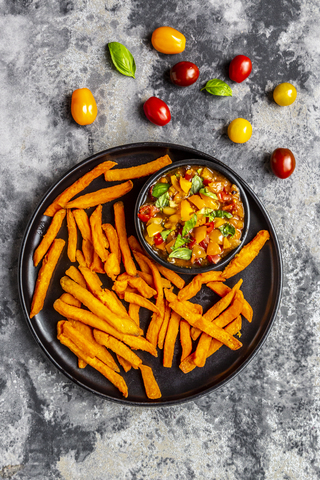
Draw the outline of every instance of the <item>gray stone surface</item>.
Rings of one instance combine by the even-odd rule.
[[[0,276],[0,477],[13,479],[114,480],[208,479],[213,480],[314,480],[320,478],[319,449],[320,303],[319,288],[320,272],[319,222],[320,208],[319,163],[319,85],[320,23],[318,0],[206,0],[202,1],[128,0],[0,0],[1,163]],[[46,190],[70,168],[91,154],[110,147],[133,142],[159,140],[191,146],[216,156],[240,174],[261,198],[273,221],[280,239],[284,263],[284,292],[280,310],[270,336],[258,355],[240,375],[218,391],[180,406],[150,409],[128,407],[105,401],[75,386],[50,364],[29,333],[19,302],[17,284],[17,267],[19,248],[28,219]],[[239,52],[250,56],[254,65],[253,73],[245,83],[233,85],[233,98],[215,98],[199,92],[199,85],[213,77],[227,79],[227,63]],[[72,90],[85,86],[90,88],[98,103],[99,114],[93,126],[81,127],[72,122],[69,105]],[[160,55],[150,47],[152,29],[162,25],[170,25],[181,30],[187,38],[187,48],[181,56]],[[137,63],[136,80],[122,76],[111,66],[105,46],[109,41],[121,41],[132,51]],[[180,91],[167,81],[169,67],[182,59],[194,61],[201,69],[200,83]],[[297,158],[297,167],[293,177],[280,181],[269,172],[268,156],[277,147],[289,147]],[[143,117],[141,105],[151,95],[159,96],[171,106],[172,121],[165,129],[154,126]],[[231,144],[226,135],[226,125],[239,115],[249,119],[253,126],[253,136],[246,145]],[[272,100],[272,89],[282,81],[292,82],[298,89],[297,101],[290,107],[280,108]]]

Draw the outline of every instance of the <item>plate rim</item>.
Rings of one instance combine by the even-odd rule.
[[[53,364],[62,373],[73,382],[77,385],[94,394],[106,400],[129,406],[156,407],[174,406],[194,400],[208,394],[212,393],[228,383],[242,371],[256,356],[264,344],[270,332],[272,326],[275,320],[281,303],[283,283],[283,263],[280,245],[275,228],[267,211],[259,198],[245,180],[227,165],[222,162],[211,155],[191,147],[172,143],[162,142],[135,142],[114,147],[104,150],[90,156],[73,166],[61,177],[47,189],[37,206],[33,211],[26,226],[20,248],[18,260],[18,269],[17,273],[19,297],[26,322],[37,344]],[[176,149],[199,155],[208,160],[213,160],[220,164],[228,170],[241,182],[243,187],[248,190],[250,194],[263,212],[266,220],[273,234],[273,240],[275,244],[276,260],[278,272],[278,284],[276,288],[276,298],[269,321],[262,336],[255,348],[244,362],[235,369],[230,376],[221,381],[216,385],[206,388],[202,391],[193,394],[180,399],[161,401],[161,399],[157,400],[135,401],[122,398],[116,398],[93,389],[76,378],[59,364],[42,343],[33,326],[29,316],[23,293],[23,273],[22,265],[27,242],[30,230],[34,220],[38,214],[47,198],[51,193],[75,171],[101,157],[113,153],[120,153],[131,149],[154,148]]]

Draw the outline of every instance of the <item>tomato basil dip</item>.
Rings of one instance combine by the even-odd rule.
[[[223,175],[215,170],[199,165],[191,165],[177,168],[166,173],[151,186],[144,204],[140,207],[138,216],[142,224],[142,230],[145,239],[158,256],[170,263],[182,267],[206,266],[217,263],[240,244],[242,232],[244,225],[244,208],[240,196],[239,188]]]

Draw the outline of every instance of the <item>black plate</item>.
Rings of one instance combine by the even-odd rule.
[[[250,187],[233,171],[213,157],[191,148],[163,143],[140,143],[110,149],[93,156],[78,165],[71,170],[47,192],[31,219],[27,228],[22,245],[19,262],[19,288],[21,300],[27,322],[36,340],[52,362],[69,378],[86,389],[107,399],[135,405],[159,405],[179,403],[207,393],[223,385],[243,369],[257,352],[265,340],[276,315],[279,306],[282,286],[282,266],[280,249],[275,230],[265,209]],[[246,298],[253,308],[254,314],[251,325],[244,318],[241,339],[243,346],[239,351],[232,351],[224,346],[207,360],[205,367],[195,369],[186,375],[178,368],[181,351],[179,340],[176,345],[172,369],[162,367],[162,350],[157,359],[144,352],[138,352],[144,363],[152,367],[162,393],[162,398],[155,401],[147,400],[139,372],[133,370],[123,374],[129,389],[129,397],[125,400],[117,389],[99,373],[89,366],[84,369],[78,369],[76,357],[56,339],[56,326],[60,316],[52,307],[54,300],[63,293],[58,281],[71,264],[67,257],[65,249],[56,269],[45,302],[43,310],[30,321],[29,316],[31,301],[39,267],[34,269],[32,258],[35,249],[52,219],[43,216],[43,212],[61,192],[81,176],[103,161],[110,160],[118,162],[120,168],[148,162],[166,154],[174,161],[190,158],[196,158],[214,161],[222,165],[236,177],[246,191],[251,211],[250,227],[247,238],[248,243],[260,229],[268,229],[271,237],[257,257],[248,268],[227,282],[231,288],[239,278],[243,278],[242,290]],[[134,189],[122,199],[125,204],[128,235],[134,234],[133,212],[136,198],[146,178],[134,180]],[[205,286],[193,300],[203,305],[205,311],[219,298]],[[113,223],[113,203],[103,206],[103,221]],[[105,180],[101,176],[86,189],[85,193],[105,187]],[[145,328],[150,317],[149,312],[141,308],[141,325]],[[64,225],[58,236],[67,239],[67,231]],[[109,279],[101,276],[106,287],[110,287]],[[187,282],[191,277],[186,275]]]

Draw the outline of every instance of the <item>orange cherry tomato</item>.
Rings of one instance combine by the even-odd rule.
[[[186,39],[184,35],[177,30],[171,27],[164,26],[158,28],[154,31],[152,35],[151,42],[154,48],[158,51],[162,53],[169,54],[175,54],[183,52],[185,48]]]
[[[88,125],[93,123],[97,115],[97,107],[96,102],[91,92],[88,88],[81,88],[83,89],[78,89],[73,92],[71,102],[71,112],[72,116],[76,123],[80,125]]]

